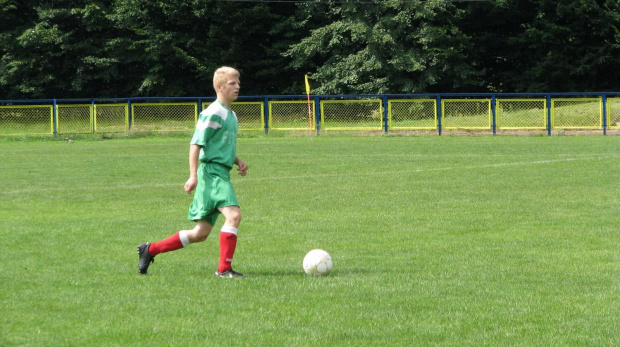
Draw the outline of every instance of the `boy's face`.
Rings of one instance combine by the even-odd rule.
[[[220,94],[223,100],[228,103],[231,103],[237,99],[239,95],[240,85],[240,81],[238,77],[234,76],[228,76],[226,83],[223,85],[218,85],[218,94]]]

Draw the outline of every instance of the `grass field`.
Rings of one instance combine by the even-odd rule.
[[[251,276],[245,279],[222,279],[213,277],[218,257],[217,235],[179,251],[158,255],[147,276],[138,275],[136,246],[143,241],[156,241],[192,224],[184,219],[192,197],[184,193],[189,138],[178,136],[130,139],[57,141],[0,141],[0,254],[1,346],[430,346],[620,346],[620,250],[619,209],[620,136],[462,137],[364,137],[240,138],[237,154],[250,164],[249,175],[233,178],[244,214],[234,268]],[[304,254],[314,248],[325,248],[334,258],[334,271],[326,278],[309,278],[300,267]]]

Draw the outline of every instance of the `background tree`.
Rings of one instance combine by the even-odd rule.
[[[468,61],[467,54],[473,48],[467,38],[457,26],[455,20],[464,14],[448,2],[426,1],[386,1],[378,3],[337,3],[332,1],[324,4],[311,3],[305,6],[306,22],[311,22],[315,13],[328,13],[332,20],[326,25],[312,30],[310,34],[288,50],[285,55],[292,59],[290,68],[315,67],[314,81],[320,82],[316,92],[327,93],[416,93],[442,89],[447,90],[477,88],[481,83],[476,77],[481,75],[480,68]]]
[[[6,98],[42,98],[212,95],[212,74],[217,66],[230,65],[239,68],[243,75],[244,94],[278,93],[290,85],[291,76],[283,71],[286,61],[281,53],[296,36],[289,31],[293,23],[289,20],[296,10],[294,6],[272,6],[254,3],[237,3],[208,0],[180,0],[172,2],[143,0],[96,0],[76,1],[62,0],[30,1],[3,0],[2,18],[7,25],[2,28],[0,71],[0,85]]]
[[[108,46],[118,61],[123,73],[130,76],[127,83],[135,89],[126,92],[139,95],[177,96],[184,95],[212,95],[212,72],[221,65],[232,65],[242,72],[243,94],[280,93],[283,80],[287,81],[285,74],[270,76],[280,66],[284,66],[284,58],[276,51],[287,44],[288,18],[295,11],[294,7],[283,8],[273,7],[263,4],[226,2],[203,0],[183,0],[172,2],[141,0],[123,0],[116,3],[112,17],[115,24],[123,34],[109,42]]]
[[[104,41],[109,25],[101,14],[101,8],[107,5],[103,2],[89,2],[82,8],[73,8],[74,1],[29,1],[4,1],[1,21],[5,26],[2,31],[2,57],[0,61],[0,84],[8,97],[58,97],[72,95],[82,95],[86,85],[92,80],[110,78],[108,69],[110,62],[97,54],[99,48]]]
[[[456,5],[467,10],[458,25],[478,48],[472,56],[484,68],[486,88],[490,91],[507,92],[559,92],[574,91],[578,92],[616,90],[620,87],[617,67],[620,62],[620,2],[612,0],[607,1],[581,0],[555,1],[549,0],[510,0],[494,2],[480,2]]]
[[[9,0],[0,0],[0,92],[3,98],[51,98],[153,96],[212,96],[212,71],[220,65],[231,65],[242,71],[243,95],[304,94],[303,75],[312,71],[313,93],[346,93],[513,92],[603,91],[620,89],[620,3],[616,0],[565,0],[430,1],[414,0],[395,0],[350,2],[338,0],[287,2],[194,0]]]

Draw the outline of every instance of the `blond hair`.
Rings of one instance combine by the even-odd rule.
[[[217,93],[217,87],[218,85],[222,86],[226,84],[230,76],[231,77],[235,77],[239,78],[241,76],[240,75],[239,71],[231,67],[226,66],[222,66],[215,71],[213,79],[213,86]]]

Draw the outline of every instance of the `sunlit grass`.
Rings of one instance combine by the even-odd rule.
[[[241,280],[225,280],[213,277],[218,257],[217,235],[180,251],[159,255],[146,276],[138,276],[136,244],[158,240],[192,224],[184,219],[191,199],[182,189],[187,176],[188,139],[179,136],[88,141],[0,141],[0,251],[1,345],[73,346],[96,345],[410,346],[417,345],[617,345],[620,322],[618,298],[620,283],[617,176],[620,166],[618,137],[355,137],[239,138],[239,155],[251,165],[247,178],[233,175],[244,218],[240,230],[235,269],[251,276]],[[333,274],[324,278],[307,278],[300,267],[304,254],[314,248],[325,248],[334,258]]]

